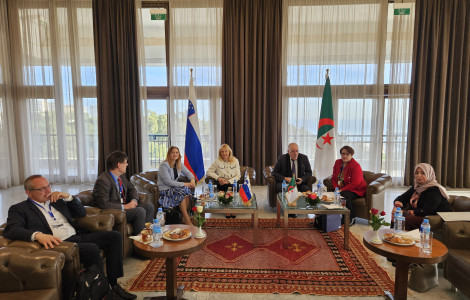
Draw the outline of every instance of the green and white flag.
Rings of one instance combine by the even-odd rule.
[[[335,131],[333,109],[330,81],[327,73],[323,95],[316,144],[316,148],[314,166],[315,175],[318,180],[322,180],[331,175],[333,171],[333,167],[336,159],[336,154]]]
[[[298,192],[295,176],[292,176],[292,178],[287,187],[286,195],[285,196],[287,200],[288,203],[293,203],[298,197]]]

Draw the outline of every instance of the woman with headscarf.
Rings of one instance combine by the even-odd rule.
[[[435,215],[439,212],[447,212],[451,211],[450,206],[448,201],[449,197],[445,188],[437,182],[434,170],[431,165],[424,163],[420,163],[415,166],[414,177],[414,185],[410,189],[400,196],[395,199],[392,213],[393,217],[397,207],[401,207],[405,218],[405,228],[407,231],[419,228],[425,216],[431,215]]]

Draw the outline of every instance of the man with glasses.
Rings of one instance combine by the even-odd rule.
[[[53,248],[64,241],[76,242],[79,249],[80,260],[86,268],[94,264],[98,266],[103,273],[103,262],[100,256],[100,248],[106,252],[106,265],[107,277],[116,296],[123,299],[133,299],[137,297],[123,290],[117,282],[118,278],[123,276],[122,239],[121,233],[114,231],[86,232],[77,225],[72,219],[86,216],[86,211],[80,200],[65,192],[54,191],[46,178],[40,175],[33,175],[25,179],[24,186],[28,199],[10,207],[8,214],[7,225],[3,236],[12,240],[37,241],[47,249]],[[64,295],[66,299],[69,295]]]
[[[92,195],[95,206],[104,209],[117,209],[126,211],[126,218],[128,223],[132,224],[133,228],[133,235],[138,235],[145,227],[145,222],[152,222],[155,215],[155,209],[152,203],[140,203],[137,190],[131,182],[127,179],[125,175],[128,164],[128,157],[124,152],[118,151],[113,151],[106,159],[106,166],[107,170],[100,175],[96,181],[94,186]]]
[[[299,153],[299,146],[295,143],[289,143],[287,153],[280,156],[273,170],[272,174],[276,180],[276,193],[282,192],[282,183],[284,179],[288,185],[291,180],[294,175],[295,176],[297,185],[299,192],[305,192],[311,190],[311,187],[307,185],[309,179],[312,175],[312,170],[307,156],[303,154]],[[289,217],[294,218],[297,216],[293,214],[289,214]]]

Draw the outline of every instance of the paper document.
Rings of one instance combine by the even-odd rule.
[[[437,213],[443,220],[447,222],[450,221],[470,221],[470,212],[437,212]]]

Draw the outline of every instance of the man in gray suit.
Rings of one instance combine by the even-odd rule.
[[[132,224],[133,228],[133,235],[139,234],[145,227],[145,222],[152,222],[155,215],[155,209],[152,203],[139,203],[139,199],[137,191],[133,184],[127,179],[125,175],[128,164],[127,162],[128,158],[124,152],[118,151],[113,151],[106,159],[106,165],[107,171],[103,172],[98,178],[95,183],[92,196],[95,205],[103,209],[116,209],[125,210],[127,222]]]

